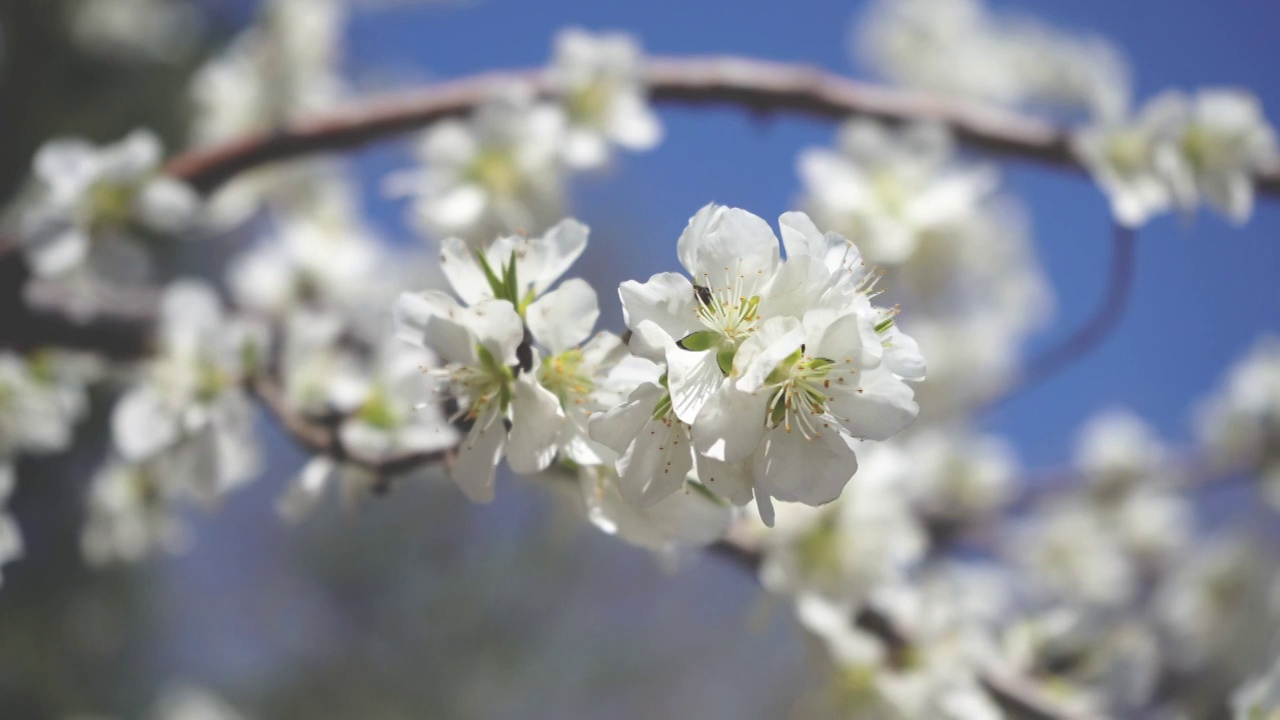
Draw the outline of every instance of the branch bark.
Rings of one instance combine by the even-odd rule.
[[[370,471],[385,480],[404,472],[437,462],[452,463],[455,453],[454,449],[429,452],[412,452],[383,457],[366,456],[347,447],[342,440],[340,432],[340,417],[330,421],[306,417],[290,406],[278,384],[269,378],[260,377],[248,382],[248,390],[300,447],[314,454],[326,455],[337,461],[351,464]]]
[[[650,58],[645,72],[654,103],[666,105],[722,105],[739,107],[762,115],[787,113],[833,121],[861,115],[891,122],[927,120],[948,124],[961,142],[988,153],[1079,171],[1083,168],[1070,150],[1069,131],[1040,119],[992,107],[858,81],[808,65],[732,57]],[[511,82],[525,82],[544,94],[548,90],[547,75],[538,69],[483,74],[439,84],[419,90],[377,98],[322,116],[301,120],[278,130],[179,155],[167,165],[167,172],[209,192],[239,173],[261,164],[318,152],[345,150],[422,128],[442,118],[461,115],[489,97],[496,88]],[[1273,171],[1257,179],[1258,190],[1262,195],[1280,196],[1280,171]]]
[[[1097,348],[1115,329],[1124,315],[1133,286],[1136,268],[1136,231],[1116,224],[1113,234],[1111,265],[1104,297],[1095,310],[1085,323],[1056,345],[1029,361],[1016,383],[990,405],[994,405],[1041,382],[1074,363]]]

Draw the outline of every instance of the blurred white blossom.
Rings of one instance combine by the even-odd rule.
[[[981,0],[877,0],[866,10],[854,32],[855,54],[874,71],[893,82],[931,92],[1011,106],[1044,106],[1087,111],[1099,117],[1113,117],[1125,110],[1129,101],[1129,70],[1121,53],[1107,41],[1095,36],[1071,34],[1050,28],[1030,19],[990,12]]]
[[[116,144],[98,148],[80,139],[51,140],[39,149],[32,164],[36,183],[33,200],[22,207],[19,232],[22,246],[34,275],[46,277],[64,275],[85,265],[103,243],[133,242],[146,233],[183,238],[196,220],[201,204],[193,190],[181,182],[158,173],[162,154],[158,138],[150,131],[137,130]]]
[[[162,460],[135,464],[112,460],[97,471],[89,487],[86,519],[81,534],[81,551],[87,563],[95,566],[111,564],[136,562],[154,552],[178,553],[186,549],[188,541],[186,529],[179,513],[184,491],[180,466],[171,466]]]
[[[1065,502],[1050,507],[1040,514],[1026,520],[1006,546],[1006,551],[1026,572],[1035,593],[1046,598],[1062,598],[1074,603],[1104,607],[1121,605],[1132,598],[1137,588],[1137,579],[1134,568],[1119,540],[1112,535],[1099,516],[1086,506],[1078,503]]]
[[[994,169],[986,166],[966,166],[954,163],[952,141],[944,126],[929,124],[913,125],[896,132],[875,121],[855,118],[842,126],[837,150],[808,149],[800,155],[799,169],[807,191],[802,203],[820,224],[840,232],[852,240],[870,262],[893,266],[909,261],[927,235],[945,232],[977,211],[979,202],[995,191],[997,177]]]
[[[1234,720],[1275,720],[1280,717],[1280,659],[1268,671],[1244,684],[1232,695],[1231,702]]]
[[[1074,608],[1059,607],[1027,617],[1012,624],[1003,637],[1005,659],[1015,671],[1053,688],[1055,699],[1063,706],[1082,716],[1125,717],[1143,707],[1151,699],[1160,671],[1161,650],[1155,633],[1139,619]]]
[[[214,290],[196,281],[182,281],[166,289],[161,307],[159,354],[147,364],[141,382],[121,397],[113,411],[112,428],[115,446],[127,462],[163,461],[199,496],[211,502],[225,492],[256,476],[260,465],[257,435],[253,427],[254,411],[243,384],[258,371],[268,344],[262,326],[225,315]]]
[[[1201,405],[1199,416],[1199,439],[1215,468],[1224,471],[1259,472],[1264,483],[1265,493],[1275,507],[1280,508],[1280,339],[1266,334],[1257,340],[1247,354],[1230,369],[1221,388]]]
[[[1171,126],[1166,129],[1171,141],[1164,149],[1163,170],[1167,173],[1175,202],[1183,209],[1193,209],[1203,200],[1220,211],[1233,223],[1242,224],[1252,215],[1254,194],[1253,181],[1257,174],[1280,168],[1280,154],[1274,129],[1264,116],[1260,103],[1252,93],[1236,89],[1204,89],[1189,97],[1173,91],[1151,103],[1168,103]]]
[[[930,521],[959,524],[988,521],[1011,499],[1018,465],[1012,449],[1002,437],[979,435],[956,428],[927,428],[914,433],[897,445],[908,460],[903,480],[912,505]]]
[[[79,46],[89,52],[109,59],[175,62],[193,51],[203,28],[203,17],[196,6],[183,0],[83,0],[74,7],[69,25],[73,37]]]
[[[671,494],[654,504],[642,506],[626,500],[619,490],[617,473],[610,465],[582,466],[577,472],[588,520],[602,531],[629,543],[669,557],[683,550],[705,546],[722,538],[729,530],[733,515],[731,506],[710,493],[697,482],[688,482],[683,490]]]
[[[1110,198],[1117,222],[1134,229],[1172,206],[1191,212],[1204,200],[1219,210],[1234,224],[1241,224],[1252,215],[1255,176],[1280,168],[1280,154],[1274,129],[1264,116],[1257,98],[1247,91],[1232,89],[1205,89],[1190,97],[1174,90],[1163,93],[1148,101],[1136,118],[1113,117],[1077,132],[1072,141],[1075,152]]]
[[[607,163],[611,156],[613,143],[632,150],[646,150],[658,145],[662,136],[661,124],[647,103],[642,51],[634,39],[622,33],[592,34],[576,27],[560,31],[556,38],[554,59],[549,69],[549,84],[561,102],[568,121],[562,151],[565,164],[576,169],[591,169]]]
[[[413,197],[412,220],[425,232],[435,237],[460,236],[480,244],[500,235],[517,231],[540,232],[562,213],[563,175],[559,154],[564,135],[564,116],[554,104],[536,101],[528,88],[508,85],[475,111],[468,120],[442,120],[427,131],[418,148],[423,168],[388,177],[387,190],[394,195]]]
[[[854,605],[864,600],[876,588],[902,581],[909,569],[924,556],[926,538],[903,497],[903,478],[908,469],[908,459],[890,446],[880,446],[864,454],[862,467],[837,500],[818,509],[794,503],[777,504],[774,529],[760,532],[762,547],[761,581],[770,591],[790,596],[819,595],[836,602]]]

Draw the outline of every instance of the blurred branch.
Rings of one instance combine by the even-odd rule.
[[[455,452],[453,448],[434,452],[415,452],[385,457],[369,457],[353,451],[342,441],[340,430],[341,418],[327,419],[315,419],[307,417],[289,405],[282,389],[273,379],[259,377],[248,383],[248,390],[299,446],[313,453],[327,456],[338,462],[348,463],[372,472],[385,480],[395,475],[437,462],[452,463]]]
[[[1029,361],[1013,386],[988,405],[995,405],[1043,381],[1079,360],[1100,345],[1118,325],[1126,310],[1134,281],[1136,262],[1136,231],[1116,224],[1113,233],[1111,266],[1104,298],[1084,324],[1059,343]]]
[[[857,81],[812,66],[735,57],[651,58],[646,69],[652,99],[659,104],[736,106],[760,114],[791,113],[837,121],[857,114],[891,122],[926,120],[949,125],[960,141],[985,152],[1083,171],[1070,149],[1069,132],[1043,120],[991,107]],[[548,89],[547,74],[539,69],[477,75],[387,97],[372,99],[326,115],[298,121],[278,130],[179,155],[167,165],[167,171],[208,193],[239,173],[259,165],[317,152],[346,150],[384,138],[416,130],[445,117],[462,115],[491,96],[495,89],[512,82],[525,82],[544,94]],[[1280,195],[1280,172],[1272,172],[1257,179],[1258,190],[1265,195]]]
[[[0,249],[0,348],[26,352],[48,347],[97,352],[117,361],[144,357],[152,347],[155,299],[153,292],[126,293],[129,297],[113,297],[106,307],[90,316],[80,317],[55,303],[34,301],[29,292],[29,272],[23,256],[15,252],[6,256]]]
[[[1007,670],[987,664],[977,670],[978,680],[1001,707],[1013,717],[1022,720],[1096,720],[1090,716],[1074,713],[1057,705],[1034,680],[1016,675]],[[911,637],[893,619],[869,604],[863,604],[850,620],[861,630],[874,636],[885,646],[891,666],[903,661],[910,655]],[[756,577],[762,559],[761,552],[757,545],[745,537],[738,537],[732,534],[726,539],[708,546],[707,551],[712,556],[726,561]]]

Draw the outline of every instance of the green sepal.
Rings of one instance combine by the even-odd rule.
[[[691,351],[698,352],[709,350],[717,345],[720,335],[713,331],[707,330],[692,333],[686,336],[676,344],[683,349]]]
[[[798,348],[781,361],[770,373],[765,380],[765,385],[775,385],[784,382],[790,374],[793,367],[799,362],[803,355],[803,348]]]
[[[725,375],[731,374],[735,357],[738,349],[736,345],[729,344],[720,348],[716,357],[719,367]]]

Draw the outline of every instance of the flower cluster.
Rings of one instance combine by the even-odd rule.
[[[1246,91],[1234,89],[1205,89],[1190,97],[1174,90],[1154,97],[1132,118],[1111,118],[1078,132],[1074,139],[1075,152],[1110,198],[1116,220],[1127,227],[1140,227],[1151,217],[1174,207],[1184,211],[1194,210],[1203,200],[1219,210],[1234,224],[1243,224],[1253,212],[1253,179],[1258,173],[1280,168],[1280,150],[1273,127],[1267,121],[1256,98]]]
[[[919,412],[910,386],[903,381],[923,379],[924,363],[914,341],[894,326],[896,312],[872,305],[878,275],[864,264],[855,246],[838,234],[822,234],[804,213],[787,213],[779,219],[786,259],[780,259],[779,239],[765,221],[743,210],[711,204],[694,216],[678,241],[677,253],[689,277],[676,273],[657,274],[644,283],[626,282],[619,289],[634,354],[666,366],[660,382],[642,384],[623,405],[592,420],[592,437],[619,452],[618,471],[623,492],[641,503],[652,503],[679,489],[693,464],[705,486],[739,506],[753,497],[766,524],[773,524],[772,499],[820,505],[836,499],[857,468],[854,447],[860,439],[885,440],[906,427]]]
[[[471,426],[460,446],[453,477],[471,500],[486,503],[493,498],[496,466],[505,455],[513,471],[529,474],[546,470],[558,453],[580,464],[599,464],[600,450],[586,435],[586,416],[606,403],[610,390],[607,374],[625,348],[617,336],[604,332],[591,336],[599,312],[595,291],[581,279],[571,279],[552,287],[586,247],[588,229],[576,220],[565,220],[533,240],[513,235],[499,239],[487,248],[473,251],[466,242],[455,237],[444,242],[440,261],[448,280],[462,302],[440,291],[403,294],[396,303],[397,332],[407,343],[434,351],[445,365],[429,372],[438,399],[455,401],[459,408],[454,418]]]

